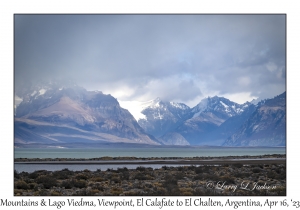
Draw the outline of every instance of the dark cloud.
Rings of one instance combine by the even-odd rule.
[[[25,80],[58,77],[66,77],[89,89],[98,89],[116,96],[121,100],[148,100],[159,96],[167,99],[182,102],[192,101],[208,95],[215,94],[228,95],[232,94],[245,93],[254,97],[270,97],[285,91],[286,23],[286,15],[280,15],[14,15],[14,32],[15,84]]]

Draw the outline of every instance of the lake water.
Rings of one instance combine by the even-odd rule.
[[[94,158],[107,156],[114,157],[138,157],[142,158],[153,157],[201,157],[201,156],[208,157],[235,156],[253,155],[278,154],[286,154],[286,147],[258,148],[235,148],[223,147],[225,148],[217,147],[177,147],[175,148],[106,148],[84,149],[49,148],[45,149],[36,148],[32,149],[26,148],[15,148],[15,152],[14,154],[15,158]],[[123,164],[89,165],[80,164],[80,165],[63,164],[59,165],[37,164],[18,164],[14,164],[15,168],[18,172],[33,172],[37,170],[47,170],[52,171],[61,170],[65,168],[75,171],[80,171],[86,169],[93,171],[96,171],[97,169],[106,170],[109,168],[114,169],[125,167],[129,169],[134,169],[142,164],[133,164],[125,165]],[[159,168],[164,165],[159,164],[154,164],[148,165],[148,163],[145,167]],[[175,167],[179,165],[171,165]]]
[[[198,157],[202,156],[209,157],[232,156],[254,155],[277,154],[286,154],[286,147],[263,147],[255,148],[221,147],[174,147],[176,148],[168,147],[163,147],[161,148],[103,148],[87,149],[83,149],[51,148],[15,148],[14,153],[14,158],[94,158],[107,156],[112,157],[138,157],[142,158],[153,157]]]
[[[86,165],[82,164],[78,165],[59,164],[59,165],[39,164],[20,164],[16,163],[15,165],[14,163],[15,170],[19,172],[23,172],[22,171],[31,173],[38,170],[42,170],[55,171],[61,170],[67,168],[70,170],[75,171],[82,171],[86,169],[87,169],[91,171],[95,171],[99,169],[103,171],[104,171],[108,169],[112,169],[116,170],[116,169],[125,167],[129,169],[135,169],[140,166],[144,165],[140,164],[130,164],[126,165],[122,164],[117,165],[119,164],[108,165],[110,164],[104,165]],[[169,166],[176,167],[181,165],[171,165],[163,164],[165,165],[159,164],[148,164],[143,166],[145,167],[150,167],[154,169],[160,168],[163,166]]]

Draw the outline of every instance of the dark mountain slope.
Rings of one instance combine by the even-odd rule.
[[[106,95],[98,91],[88,91],[77,86],[52,86],[48,84],[43,87],[39,86],[35,91],[31,86],[31,90],[21,96],[23,100],[21,104],[17,107],[15,121],[15,140],[18,142],[29,143],[34,142],[47,143],[71,142],[90,141],[122,142],[131,143],[159,144],[155,138],[146,134],[129,112],[121,107],[116,99],[110,95]]]
[[[228,138],[224,144],[224,146],[286,146],[286,91],[284,93],[271,99],[261,102],[253,113],[246,122],[242,125],[240,129]]]

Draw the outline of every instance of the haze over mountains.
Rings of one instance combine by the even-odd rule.
[[[51,81],[46,83],[42,82],[32,85],[23,85],[15,88],[15,126],[14,130],[15,146],[22,147],[35,145],[58,146],[68,147],[77,144],[85,145],[97,143],[119,143],[153,145],[202,145],[225,146],[286,146],[286,96],[285,92],[271,99],[262,101],[255,105],[249,102],[242,104],[235,103],[223,97],[214,96],[203,99],[194,107],[190,107],[182,103],[164,101],[158,98],[143,104],[141,109],[140,118],[136,120],[130,112],[120,106],[119,102],[113,96],[104,94],[100,91],[89,91],[70,82]]]
[[[99,91],[88,91],[74,84],[63,85],[59,83],[49,83],[47,84],[41,84],[34,86],[25,87],[16,91],[16,95],[22,95],[23,100],[16,109],[15,120],[15,144],[21,145],[24,144],[52,144],[59,145],[60,143],[69,144],[79,143],[108,142],[114,143],[118,142],[127,143],[159,144],[155,138],[147,134],[138,124],[131,114],[125,109],[121,108],[117,100],[110,95],[106,95]]]

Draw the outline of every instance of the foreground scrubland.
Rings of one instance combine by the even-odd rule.
[[[258,196],[267,195],[278,195],[282,196],[286,195],[286,164],[257,164],[247,165],[239,163],[234,164],[230,164],[198,166],[188,166],[170,167],[164,166],[158,169],[154,169],[149,167],[138,167],[135,169],[119,168],[115,170],[112,169],[92,171],[87,170],[81,171],[72,171],[65,169],[58,171],[50,171],[42,170],[31,173],[14,171],[14,195],[19,196],[139,196],[143,195],[156,196],[207,196],[215,195],[219,196],[224,195],[254,195]]]

